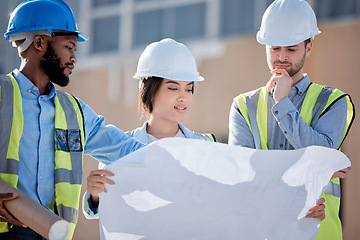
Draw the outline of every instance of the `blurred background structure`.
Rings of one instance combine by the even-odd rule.
[[[147,44],[169,36],[188,46],[195,56],[200,73],[206,80],[196,85],[194,102],[183,123],[193,131],[214,133],[219,141],[226,143],[228,134],[228,115],[232,100],[237,95],[257,88],[266,84],[270,77],[270,72],[266,63],[265,48],[256,42],[255,35],[260,26],[262,15],[272,0],[65,0],[73,10],[80,30],[91,37],[87,43],[79,43],[77,54],[78,61],[69,86],[65,90],[80,98],[98,113],[105,116],[108,124],[113,124],[125,131],[130,130],[142,125],[144,119],[139,119],[137,100],[138,88],[138,81],[132,78],[136,70],[137,60]],[[321,34],[315,38],[313,52],[306,62],[305,71],[313,82],[337,88],[350,94],[356,108],[360,106],[360,0],[307,0],[316,13]],[[355,240],[360,238],[360,188],[358,184],[360,180],[360,132],[359,117],[356,117],[342,149],[352,162],[352,169],[346,179],[342,181],[342,202],[341,215],[345,240]],[[0,41],[0,73],[7,73],[19,67],[20,61],[15,48],[2,37]],[[75,232],[74,240],[99,239],[98,220],[88,220],[80,213],[79,222]],[[22,1],[18,0],[1,0],[0,5],[0,27],[5,33],[10,12]],[[90,170],[97,168],[97,161],[86,155],[84,162],[84,174],[83,181],[86,185],[86,178]],[[87,187],[83,186],[83,193]]]

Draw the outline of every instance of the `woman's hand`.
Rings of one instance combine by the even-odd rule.
[[[107,191],[104,184],[106,183],[111,185],[115,184],[115,183],[107,177],[115,175],[111,172],[106,170],[93,170],[93,172],[92,170],[87,178],[87,190],[91,195],[91,199],[94,207],[98,205],[99,201],[99,197],[98,194],[102,192],[107,192]]]

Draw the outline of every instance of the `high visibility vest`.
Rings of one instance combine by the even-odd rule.
[[[340,90],[327,87],[312,83],[309,87],[306,94],[301,107],[300,114],[304,121],[310,126],[312,122],[316,122],[323,114],[325,114],[332,105],[341,98],[345,97],[347,101],[347,119],[345,128],[340,145],[338,147],[339,150],[349,130],[354,119],[354,106],[349,95],[344,93]],[[256,149],[268,149],[267,141],[268,99],[268,94],[266,86],[251,92],[242,94],[237,97],[238,108],[248,125],[251,132],[252,132]],[[326,218],[321,222],[319,231],[315,240],[337,240],[342,239],[342,232],[341,223],[339,218],[340,198],[340,182],[339,177],[331,180],[329,184],[324,189],[322,196],[325,200],[325,212]]]
[[[48,207],[70,224],[70,233],[68,239],[71,239],[78,219],[80,194],[82,179],[83,160],[84,132],[83,117],[81,109],[76,99],[71,95],[61,91],[57,90],[55,101],[55,134],[54,138],[55,146],[55,168],[54,172],[55,186],[55,196],[53,201]],[[11,73],[7,76],[0,77],[0,163],[0,178],[17,189],[19,165],[19,145],[23,130],[23,123],[22,100],[21,93],[18,84]],[[0,232],[8,232],[8,223],[0,223]]]

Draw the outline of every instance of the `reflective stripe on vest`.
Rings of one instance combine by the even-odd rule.
[[[68,239],[71,239],[73,234],[78,217],[79,204],[81,184],[84,138],[83,119],[81,111],[76,99],[70,95],[58,90],[55,99],[55,180],[55,198],[50,208],[54,210],[57,214],[69,222],[71,229]],[[0,177],[16,188],[17,184],[19,164],[19,158],[18,154],[23,125],[22,103],[22,99],[18,84],[13,76],[9,73],[8,77],[0,79],[1,86],[0,115],[0,161]],[[1,228],[0,232],[7,232],[7,223],[1,224]],[[56,209],[53,208],[55,203]]]
[[[328,185],[323,189],[323,191],[325,194],[332,195],[339,198],[341,197],[341,189],[339,184],[334,183],[330,181]]]

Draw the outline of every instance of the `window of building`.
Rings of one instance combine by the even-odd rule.
[[[95,7],[106,5],[117,3],[119,3],[122,1],[120,0],[92,0],[92,4],[94,8]]]
[[[174,34],[175,39],[189,38],[200,37],[205,37],[205,30],[206,8],[206,3],[202,3],[194,4],[190,5],[182,6],[175,8],[175,15]]]
[[[255,1],[251,0],[222,0],[221,5],[221,35],[223,36],[236,35],[244,33],[249,33],[254,31],[254,16],[255,12],[254,9],[255,5]]]
[[[134,46],[140,45],[144,45],[151,42],[160,40],[162,38],[163,34],[164,12],[163,8],[160,10],[155,10],[143,12],[136,13],[135,17],[134,26],[135,24],[134,31]]]
[[[92,28],[93,38],[91,42],[92,44],[92,52],[95,53],[104,52],[117,51],[119,47],[120,35],[119,27],[120,23],[120,16],[114,16],[112,17],[94,19],[92,24]]]
[[[90,37],[91,47],[86,49],[85,54],[96,54],[100,53],[130,51],[144,46],[152,42],[160,40],[166,37],[170,37],[182,41],[189,39],[202,39],[209,35],[209,28],[207,24],[208,10],[208,5],[219,0],[186,0],[182,1],[166,0],[92,0],[90,5],[86,0],[82,0],[82,5],[89,9],[86,11],[91,13],[83,23],[89,24],[88,31]]]
[[[344,1],[334,0],[315,0],[314,3],[315,7],[315,11],[317,18],[320,22],[324,20],[330,20],[344,17],[359,16],[360,16],[360,0],[348,0]]]

